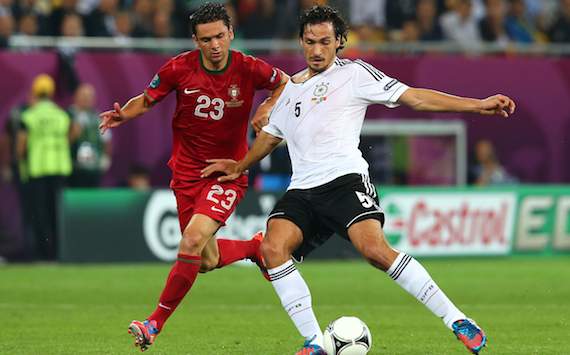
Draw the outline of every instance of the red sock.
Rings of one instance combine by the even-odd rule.
[[[257,240],[253,239],[245,241],[241,240],[217,239],[217,242],[220,256],[218,266],[216,267],[220,268],[240,260],[247,258],[255,257],[256,254],[259,248],[260,242]]]
[[[178,254],[177,260],[171,270],[167,279],[166,284],[159,299],[159,304],[155,310],[148,318],[156,321],[159,331],[163,325],[179,304],[192,286],[196,278],[200,268],[201,256],[191,256],[183,254]]]

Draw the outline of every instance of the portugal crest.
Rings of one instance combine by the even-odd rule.
[[[243,104],[243,100],[239,100],[240,93],[240,89],[238,85],[236,84],[232,84],[228,89],[228,94],[230,98],[230,101],[226,102],[227,107],[238,107],[242,105]]]
[[[236,100],[240,93],[240,90],[236,83],[230,86],[228,90],[228,93],[232,100]]]

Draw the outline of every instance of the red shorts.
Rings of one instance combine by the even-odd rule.
[[[193,215],[198,213],[208,216],[224,225],[226,221],[234,211],[238,203],[244,196],[247,189],[247,177],[244,176],[245,180],[241,178],[233,181],[221,183],[217,181],[217,177],[211,178],[207,178],[194,181],[171,181],[171,187],[176,197],[178,214],[181,232],[183,232]]]

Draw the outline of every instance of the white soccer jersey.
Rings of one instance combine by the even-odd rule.
[[[386,75],[371,65],[361,60],[337,60],[327,70],[312,77],[305,82],[296,84],[290,79],[270,115],[269,124],[262,129],[267,133],[286,140],[292,164],[293,175],[289,189],[307,189],[322,185],[346,174],[355,173],[368,175],[368,165],[358,148],[360,140],[360,134],[367,107],[371,104],[383,104],[389,107],[398,107],[397,100],[409,87]]]

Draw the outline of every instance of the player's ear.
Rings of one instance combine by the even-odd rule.
[[[229,30],[229,36],[230,40],[234,40],[234,33],[233,26],[230,25]]]
[[[341,45],[341,41],[340,36],[337,36],[335,42],[335,49],[338,50]]]
[[[192,37],[192,39],[196,47],[198,47],[198,40],[195,34],[193,34]]]

